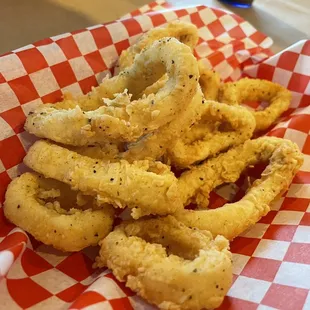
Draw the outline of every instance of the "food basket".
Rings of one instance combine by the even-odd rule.
[[[200,37],[194,56],[203,60],[220,74],[223,81],[233,81],[245,76],[265,79],[279,83],[291,91],[293,98],[290,108],[266,135],[288,138],[296,143],[304,155],[304,163],[287,192],[272,206],[272,210],[253,227],[231,243],[233,258],[234,277],[232,286],[220,309],[310,309],[310,93],[310,41],[301,41],[274,56],[271,51],[272,40],[238,16],[224,11],[204,6],[176,8],[163,1],[157,1],[143,7],[116,21],[45,39],[8,53],[0,57],[0,203],[3,204],[6,188],[12,179],[27,170],[21,161],[35,138],[24,131],[23,126],[27,113],[40,103],[55,102],[61,99],[64,92],[75,94],[86,93],[109,73],[114,74],[114,68],[121,51],[136,41],[143,32],[177,19],[191,22],[198,27]],[[92,264],[99,248],[88,248],[84,251],[71,254],[63,253],[40,243],[7,221],[0,206],[0,309],[154,309],[115,279],[109,270],[93,269]],[[242,194],[244,189],[241,180],[235,185],[222,187],[212,193],[210,205],[213,209]],[[252,107],[259,108],[259,104],[251,103]]]

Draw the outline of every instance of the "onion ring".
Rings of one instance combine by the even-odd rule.
[[[123,282],[126,281],[126,286],[151,303],[156,305],[161,309],[212,309],[218,307],[221,303],[232,282],[232,271],[231,254],[228,250],[230,245],[227,240],[221,236],[216,237],[214,241],[210,232],[191,229],[177,221],[171,215],[165,218],[141,220],[120,225],[104,239],[100,243],[101,247],[99,255],[96,259],[96,266],[106,266],[112,270],[117,279]]]
[[[177,39],[184,44],[188,46],[193,50],[196,45],[198,41],[198,31],[196,26],[192,24],[179,21],[174,21],[169,23],[164,27],[160,27],[152,29],[147,32],[140,37],[138,41],[127,49],[122,52],[119,58],[119,66],[121,71],[128,67],[132,65],[137,54],[140,54],[143,49],[147,48],[152,45],[154,41],[159,40],[165,37],[172,37]]]
[[[182,137],[177,140],[173,147],[169,148],[167,156],[172,164],[173,165],[180,168],[186,168],[193,164],[204,160],[219,153],[231,147],[242,143],[251,137],[255,128],[255,120],[251,113],[246,108],[237,106],[231,106],[213,101],[205,101],[204,105],[205,109],[202,115],[202,120],[206,120],[219,123],[228,122],[232,129],[228,131],[222,131],[218,130],[212,131],[208,134],[207,129],[202,139],[187,142],[188,138],[188,135],[191,135],[191,130]],[[195,135],[197,135],[197,128],[199,128],[201,134],[204,129],[204,125],[199,122],[198,125],[201,127],[195,127]]]
[[[211,210],[184,210],[173,214],[176,218],[188,226],[208,230],[215,236],[219,234],[231,240],[257,222],[260,218],[268,213],[270,209],[269,205],[278,197],[286,191],[294,176],[303,163],[303,156],[296,144],[288,140],[274,137],[264,137],[254,140],[248,140],[243,144],[200,165],[182,174],[179,180],[179,190],[182,195],[183,202],[186,204],[192,200],[201,207],[207,206],[210,192],[217,186],[229,182],[235,182],[246,167],[260,162],[269,161],[269,164],[262,174],[261,178],[255,181],[246,194],[239,202],[225,204],[223,207]]]
[[[244,78],[236,82],[231,82],[222,84],[219,94],[219,101],[234,105],[243,103],[246,101],[268,101],[270,105],[261,111],[252,111],[256,121],[256,127],[255,132],[268,129],[289,107],[292,96],[289,90],[278,84],[265,80]]]
[[[107,206],[99,210],[94,210],[88,209],[83,211],[75,208],[71,208],[67,211],[61,207],[57,199],[60,194],[58,187],[47,190],[45,189],[44,182],[50,182],[50,180],[44,180],[36,174],[32,173],[25,173],[13,180],[8,187],[6,194],[6,199],[4,205],[4,214],[11,222],[20,227],[32,235],[38,240],[63,251],[78,251],[86,247],[95,245],[111,231],[114,218],[114,210],[111,206]],[[57,198],[53,203],[45,201],[51,198]],[[68,199],[68,193],[66,193],[66,199]]]
[[[178,209],[183,207],[178,193],[177,180],[171,171],[169,167],[159,162],[153,163],[146,160],[135,162],[131,164],[123,160],[119,162],[111,163],[107,161],[98,160],[83,156],[62,147],[41,140],[36,142],[29,150],[24,159],[24,163],[37,172],[42,174],[46,177],[52,178],[68,184],[74,189],[78,190],[87,195],[95,196],[99,204],[107,203],[111,204],[115,207],[123,208],[127,206],[132,209],[131,214],[133,218],[138,218],[145,215],[154,214],[164,215],[175,212]]]
[[[220,85],[220,77],[218,73],[208,69],[203,63],[202,61],[198,61],[200,77],[199,82],[200,86],[202,90],[205,100],[217,101],[218,93]],[[203,115],[206,109],[203,107],[201,110],[201,115],[199,120],[195,123],[190,126],[189,130],[185,131],[183,135],[182,134],[182,139],[185,144],[190,144],[197,140],[203,140],[205,136],[217,130],[217,126],[216,122],[208,120],[208,117],[204,117]]]
[[[96,90],[105,100],[105,105],[93,111],[84,112],[78,105],[68,110],[55,108],[51,105],[42,105],[29,115],[26,120],[25,129],[39,137],[47,138],[60,143],[79,146],[110,141],[126,142],[136,140],[141,136],[159,128],[174,119],[175,115],[187,107],[195,94],[198,82],[198,65],[188,46],[181,43],[173,38],[165,38],[155,43],[136,57],[132,66],[113,78],[105,79]],[[167,71],[170,80],[156,93],[139,99],[135,97],[144,89],[159,79]],[[131,96],[126,92],[127,88],[135,100],[131,101]],[[106,98],[113,98],[116,93],[115,99],[110,100]]]

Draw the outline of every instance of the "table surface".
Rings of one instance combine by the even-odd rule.
[[[62,33],[113,20],[149,2],[148,0],[70,0],[1,0],[0,5],[0,54],[20,47],[44,38]],[[238,14],[250,22],[258,29],[273,38],[274,44],[272,48],[274,52],[281,50],[298,41],[310,37],[310,0],[255,0],[254,5],[251,9],[240,9],[225,5],[216,0],[170,0],[174,5],[187,6],[201,4],[228,9]]]

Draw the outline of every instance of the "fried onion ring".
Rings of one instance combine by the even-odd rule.
[[[220,79],[218,74],[208,69],[201,63],[199,63],[199,71],[200,75],[199,82],[202,88],[197,87],[197,91],[190,105],[177,116],[174,120],[138,141],[128,145],[128,150],[120,155],[120,157],[130,161],[148,158],[149,159],[158,159],[165,154],[167,148],[172,149],[179,136],[182,134],[185,140],[188,135],[198,134],[198,131],[203,132],[202,138],[206,135],[207,125],[204,124],[206,120],[199,121],[206,109],[201,105],[205,103],[202,93],[210,99],[216,99],[220,83]],[[159,88],[167,82],[167,78],[162,78],[145,90],[143,94],[148,95],[153,92],[157,92]],[[169,162],[171,159],[166,158]]]
[[[132,209],[131,214],[133,218],[138,218],[145,215],[154,214],[164,215],[172,213],[183,207],[178,193],[177,180],[171,171],[169,167],[159,162],[155,163],[146,160],[135,162],[131,164],[124,160],[113,163],[106,161],[98,160],[83,156],[64,148],[46,141],[41,140],[36,142],[29,150],[24,159],[24,163],[31,168],[47,177],[58,180],[70,185],[73,189],[78,190],[87,195],[95,196],[99,204],[107,203],[111,204],[115,207],[123,208],[127,206]]]
[[[217,100],[220,87],[221,84],[220,75],[216,72],[207,68],[205,64],[201,61],[198,61],[198,68],[200,77],[199,79],[199,83],[203,93],[205,99],[210,100]],[[141,94],[141,97],[143,94],[148,95],[154,93],[155,93],[166,83],[168,79],[168,75],[165,75],[156,82],[145,89]]]
[[[38,240],[57,249],[64,251],[78,251],[86,247],[95,245],[111,231],[114,218],[114,209],[110,206],[106,206],[102,209],[98,210],[80,210],[72,207],[68,211],[62,208],[58,200],[62,188],[57,188],[46,189],[45,183],[51,180],[45,180],[36,174],[32,173],[25,173],[11,182],[7,189],[4,207],[4,214],[11,222],[20,227],[32,235]],[[54,200],[53,202],[48,202],[48,198]],[[68,191],[66,195],[68,199]],[[53,184],[56,182],[52,180]]]
[[[181,168],[185,168],[195,163],[199,162],[231,147],[242,143],[251,137],[255,128],[255,120],[251,113],[246,108],[239,106],[231,106],[213,101],[205,101],[204,105],[205,109],[202,115],[202,119],[195,128],[195,135],[197,135],[197,128],[203,133],[205,126],[200,122],[206,120],[213,123],[218,122],[222,125],[224,121],[230,125],[231,129],[229,130],[222,131],[218,129],[210,132],[206,129],[204,134],[199,140],[189,141],[188,136],[192,134],[191,129],[182,137],[177,140],[173,147],[169,148],[167,156],[172,165]]]
[[[243,103],[247,101],[268,101],[270,105],[261,111],[252,111],[256,121],[256,127],[255,131],[262,131],[268,129],[289,107],[292,96],[290,91],[278,84],[265,80],[244,78],[236,82],[231,82],[222,84],[219,94],[219,101],[234,105]]]
[[[60,143],[78,146],[117,140],[119,142],[134,141],[143,135],[153,131],[169,122],[191,102],[196,90],[199,76],[197,63],[189,47],[172,38],[165,38],[156,42],[136,57],[133,65],[113,78],[105,79],[96,90],[104,100],[106,104],[93,111],[84,112],[78,105],[67,110],[56,108],[51,105],[42,105],[29,115],[26,120],[25,129],[39,137],[47,138]],[[144,89],[158,80],[166,71],[170,79],[157,93],[139,98],[135,97]],[[131,96],[135,99],[131,101]]]
[[[201,61],[199,61],[198,63],[199,75],[200,73],[199,83],[202,89],[202,91],[206,100],[212,100],[216,101],[218,97],[218,95],[221,83],[220,75],[216,72],[207,68],[205,64]]]
[[[255,140],[248,140],[242,145],[238,146],[219,156],[207,161],[201,165],[194,167],[189,171],[183,173],[179,180],[179,189],[185,204],[189,203],[192,199],[200,207],[208,205],[209,194],[215,187],[228,182],[235,182],[246,167],[260,162],[264,162],[269,160],[269,164],[263,172],[260,179],[256,180],[249,189],[246,194],[240,201],[233,203],[227,203],[222,207],[210,210],[184,210],[173,214],[176,218],[188,226],[208,230],[215,236],[222,235],[231,241],[234,238],[257,222],[260,218],[268,213],[270,209],[269,205],[278,197],[286,191],[303,162],[303,156],[296,144],[288,140],[274,137],[263,137]]]
[[[126,286],[151,303],[156,305],[161,309],[210,309],[217,308],[221,303],[232,282],[232,271],[231,254],[228,250],[230,245],[227,240],[221,236],[216,237],[214,241],[210,232],[191,229],[177,221],[171,215],[165,218],[142,220],[126,223],[119,226],[104,239],[100,243],[101,247],[99,255],[96,259],[96,266],[108,266],[119,281],[126,282]]]
[[[188,130],[183,130],[183,134],[181,140],[184,145],[189,145],[199,140],[207,140],[207,136],[212,136],[212,133],[218,130],[219,123],[208,119],[208,114],[205,107],[203,106],[200,112],[200,117],[196,122],[192,122]],[[210,100],[215,101],[217,100],[220,83],[220,78],[219,74],[209,69],[204,65],[202,61],[198,62],[199,67],[199,71],[200,75],[199,82],[201,88],[205,99],[207,99],[201,102],[206,104],[206,100]],[[174,150],[173,147],[170,143],[170,149]],[[204,113],[206,113],[204,118]],[[170,160],[167,161],[170,162]]]
[[[150,30],[146,33],[142,35],[136,43],[125,50],[123,50],[119,58],[119,66],[121,71],[128,67],[132,65],[137,54],[140,54],[143,49],[147,48],[152,45],[154,41],[159,40],[165,37],[172,37],[177,39],[184,44],[188,46],[193,50],[196,45],[198,41],[198,31],[196,26],[192,24],[179,21],[174,21],[169,23],[164,27],[158,27]]]

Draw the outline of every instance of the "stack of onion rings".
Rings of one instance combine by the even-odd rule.
[[[268,107],[261,111],[253,111],[256,122],[256,127],[255,131],[262,131],[268,129],[289,107],[292,96],[290,92],[281,85],[266,80],[252,79],[245,78],[236,82],[224,83],[221,87],[219,93],[219,101],[231,104],[240,104],[249,101],[266,101],[270,103]]]

